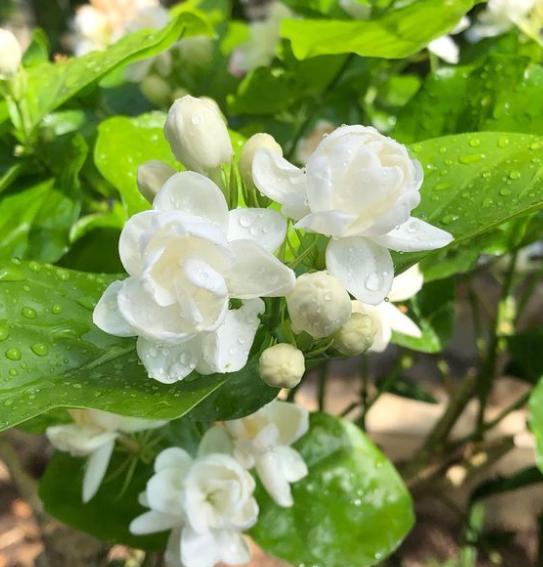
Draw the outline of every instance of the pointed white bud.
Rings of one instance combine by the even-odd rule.
[[[353,312],[350,319],[334,334],[334,347],[343,354],[349,356],[354,356],[366,352],[372,345],[374,341],[376,333],[376,327],[372,319],[369,315],[357,312]]]
[[[323,338],[331,335],[349,320],[351,313],[351,303],[349,295],[342,284],[335,278],[326,272],[322,271],[302,275],[297,278],[294,289],[287,297],[287,304],[293,330],[297,332],[305,331],[315,338]]]
[[[166,164],[158,160],[151,160],[138,167],[137,176],[137,181],[138,187],[141,193],[148,201],[152,202],[155,196],[170,177],[176,173],[175,170]]]
[[[290,344],[280,343],[266,349],[261,355],[259,361],[259,372],[261,379],[270,386],[284,388],[292,388],[298,385],[305,372],[305,358],[303,353],[298,349]]]
[[[176,100],[169,111],[165,126],[165,135],[176,158],[189,169],[201,173],[210,173],[224,163],[228,163],[232,160],[233,150],[228,131],[223,119],[214,106],[205,100],[186,95],[180,99]]]
[[[22,57],[22,53],[21,46],[12,32],[8,30],[0,28],[0,76],[5,77],[10,77],[16,73],[21,63]]]

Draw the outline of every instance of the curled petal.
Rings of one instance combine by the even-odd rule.
[[[384,300],[391,288],[393,279],[393,265],[390,253],[386,249],[363,237],[352,237],[335,240],[330,240],[326,252],[326,261],[328,271],[339,280],[354,297],[365,303],[376,305]]]
[[[345,213],[341,211],[331,210],[331,211],[312,213],[307,215],[297,222],[295,226],[312,232],[335,237],[348,236],[350,227],[356,220],[358,216]]]
[[[150,377],[166,384],[170,384],[181,380],[191,373],[195,368],[198,362],[200,354],[200,339],[195,339],[177,344],[173,344],[154,342],[148,340],[143,337],[139,337],[137,343],[137,352]]]
[[[232,454],[233,448],[231,438],[223,427],[215,426],[207,430],[207,431],[202,438],[198,447],[198,456],[205,456],[205,455],[221,453],[228,454]]]
[[[253,162],[252,172],[255,185],[262,193],[283,206],[283,212],[286,216],[297,220],[310,212],[306,202],[306,179],[303,171],[291,164],[281,156],[266,149],[261,149],[256,152]]]
[[[202,357],[196,368],[198,372],[205,374],[234,372],[243,368],[247,362],[248,356],[260,323],[259,315],[264,311],[265,305],[261,299],[246,300],[238,310],[229,310],[223,323],[215,332],[207,334],[202,340]]]
[[[151,508],[156,511],[166,514],[179,517],[182,509],[182,496],[183,484],[185,477],[180,470],[173,468],[167,468],[158,472],[148,481],[146,490],[147,498]]]
[[[175,210],[205,219],[219,227],[226,232],[228,222],[227,218],[228,210],[227,204],[223,194],[218,186],[208,178],[198,173],[190,171],[178,172],[170,177],[155,197],[153,204],[154,210],[167,211]]]
[[[415,296],[422,288],[424,281],[423,275],[417,264],[404,272],[395,277],[388,297],[391,302],[403,302]]]
[[[286,295],[293,289],[295,281],[294,272],[266,250],[251,240],[234,240],[229,247],[235,256],[234,263],[226,278],[231,297],[242,299],[249,299],[259,297],[280,297]]]
[[[396,307],[389,303],[384,303],[378,307],[383,312],[383,319],[385,319],[392,330],[405,335],[416,338],[420,338],[422,335],[421,329],[406,315]]]
[[[303,436],[309,430],[309,414],[307,410],[299,405],[291,403],[275,400],[266,406],[261,410],[276,427],[279,435],[278,442],[283,445],[289,445],[295,442]]]
[[[389,249],[401,252],[410,252],[439,249],[446,246],[453,241],[453,236],[449,233],[426,222],[412,217],[407,221],[400,225],[386,234],[381,236],[377,236],[371,237],[375,242]]]
[[[115,281],[109,285],[98,302],[93,312],[93,323],[105,332],[112,335],[123,337],[134,336],[134,331],[124,318],[118,308],[118,294],[122,286],[122,281]]]
[[[129,529],[132,534],[137,535],[143,535],[157,533],[172,529],[179,525],[181,521],[180,517],[151,510],[135,518],[130,524]]]
[[[242,208],[229,211],[228,240],[230,241],[243,239],[254,240],[263,248],[269,252],[273,253],[284,241],[286,234],[286,221],[279,213],[271,209],[257,208]]]
[[[48,427],[46,431],[47,436],[52,445],[58,450],[68,452],[74,456],[88,456],[98,449],[112,442],[117,436],[116,432],[106,431],[92,424],[83,424],[71,423],[69,424]]]
[[[262,483],[268,493],[279,506],[286,507],[291,507],[293,503],[290,484],[284,474],[282,470],[280,457],[277,451],[271,450],[264,453],[257,459],[255,468]]]
[[[177,447],[172,447],[162,451],[155,459],[154,467],[155,473],[170,468],[174,468],[179,471],[179,474],[182,475],[188,471],[193,462],[192,457],[184,449]]]
[[[115,441],[111,440],[90,454],[86,464],[83,482],[83,502],[87,504],[95,495],[104,477],[108,467],[114,447]]]

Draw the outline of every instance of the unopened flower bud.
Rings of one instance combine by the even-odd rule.
[[[21,63],[22,57],[22,53],[21,46],[12,32],[8,30],[0,28],[0,77],[10,77],[16,73]]]
[[[148,75],[141,81],[140,86],[141,91],[146,98],[153,104],[160,107],[165,107],[172,101],[172,90],[168,82],[159,76],[157,75]]]
[[[320,338],[330,336],[349,320],[351,313],[351,303],[349,295],[342,284],[335,278],[324,271],[301,275],[296,281],[294,289],[287,297],[287,304],[293,330],[297,332],[305,331],[315,338]]]
[[[284,388],[292,388],[298,385],[305,372],[305,359],[303,353],[298,349],[290,344],[280,343],[266,349],[261,355],[259,361],[259,372],[261,379],[270,386]]]
[[[148,201],[152,202],[155,196],[170,177],[176,173],[175,170],[166,164],[158,160],[151,160],[139,166],[137,173],[137,181],[138,187],[141,193]]]
[[[373,344],[376,332],[375,324],[369,315],[357,312],[353,312],[350,319],[334,334],[334,347],[343,354],[349,356],[354,356],[367,351]]]
[[[226,125],[214,106],[207,101],[187,95],[174,102],[169,111],[165,126],[165,135],[176,158],[189,169],[197,172],[208,173],[216,169],[222,164],[230,162],[233,154],[232,146]]]
[[[272,136],[266,133],[257,133],[249,138],[243,147],[241,153],[239,165],[242,178],[245,184],[249,187],[254,187],[252,172],[252,167],[254,158],[257,151],[261,149],[266,149],[277,155],[282,156],[283,152],[281,147]]]

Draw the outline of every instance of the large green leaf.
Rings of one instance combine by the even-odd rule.
[[[505,337],[510,356],[510,360],[507,368],[507,372],[527,382],[534,384],[538,382],[543,373],[543,358],[539,356],[543,349],[543,330],[533,330]]]
[[[137,170],[140,165],[149,160],[160,160],[176,168],[180,167],[173,157],[169,145],[165,139],[163,129],[166,117],[162,112],[154,112],[133,118],[118,116],[110,118],[102,122],[99,127],[94,156],[96,165],[102,174],[120,193],[129,216],[149,208],[149,203],[140,193],[137,186]]]
[[[105,51],[93,52],[80,57],[67,59],[54,64],[46,63],[30,67],[27,74],[27,105],[31,126],[35,125],[45,116],[91,85],[95,84],[106,75],[120,66],[155,55],[166,49],[179,39],[182,32],[198,33],[207,32],[208,28],[201,18],[190,12],[183,12],[172,20],[168,26],[160,30],[141,30],[125,37]]]
[[[457,25],[461,17],[475,5],[478,0],[419,0],[398,9],[392,9],[373,19],[365,21],[290,19],[283,22],[281,28],[281,36],[291,41],[294,54],[300,59],[328,54],[353,53],[366,57],[401,58],[411,56],[427,45],[431,40],[447,33]]]
[[[274,397],[278,391],[267,387],[258,379],[254,363],[249,363],[241,372],[223,375],[199,376],[195,373],[181,382],[171,385],[160,384],[148,377],[135,352],[135,340],[113,337],[102,332],[92,324],[92,310],[105,287],[114,277],[64,270],[35,262],[25,263],[13,261],[0,266],[0,405],[1,409],[0,429],[8,428],[56,407],[75,407],[100,409],[126,415],[163,419],[173,419],[185,414],[219,388],[225,396],[216,396],[198,418],[204,420],[219,420],[249,414]]]
[[[543,96],[543,66],[531,62],[529,58],[504,54],[493,54],[471,66],[444,67],[429,75],[420,91],[401,112],[393,136],[404,142],[413,142],[450,134],[480,131],[492,131],[543,134],[543,109],[539,102]]]
[[[543,473],[543,379],[541,379],[539,383],[533,391],[530,400],[530,426],[536,440],[536,460],[539,468]]]
[[[307,477],[293,486],[294,507],[282,508],[273,503],[260,486],[257,494],[260,510],[259,522],[250,533],[266,551],[295,565],[310,565],[314,567],[368,567],[379,563],[396,548],[412,526],[414,517],[409,493],[392,465],[357,427],[348,421],[323,414],[313,414],[310,431],[296,445],[308,465],[309,473]]]
[[[543,138],[528,135],[483,132],[475,134],[465,134],[434,139],[410,146],[414,156],[421,161],[426,176],[421,190],[422,200],[420,206],[413,212],[415,216],[451,232],[455,238],[455,245],[468,243],[504,223],[518,216],[534,212],[543,207],[543,175],[541,153],[543,146]],[[427,256],[427,252],[395,254],[395,263],[399,271]]]

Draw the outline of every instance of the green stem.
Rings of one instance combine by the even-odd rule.
[[[361,414],[356,424],[363,430],[365,431],[366,427],[366,418],[367,412],[371,404],[369,404],[369,372],[368,357],[367,353],[363,353],[361,357],[360,368],[361,389],[360,393],[361,409]]]
[[[326,386],[326,382],[327,380],[329,367],[327,361],[320,366],[318,374],[318,388],[317,392],[318,396],[318,408],[320,412],[323,412],[325,408]]]

